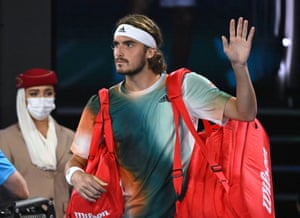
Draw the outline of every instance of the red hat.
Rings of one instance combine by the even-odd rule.
[[[54,71],[38,68],[34,68],[26,71],[25,72],[18,75],[17,74],[16,81],[16,86],[18,89],[21,88],[25,88],[34,86],[47,85],[54,85],[57,83],[57,79],[56,75]]]

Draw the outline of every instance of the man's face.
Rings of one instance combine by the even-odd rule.
[[[119,73],[125,75],[133,75],[138,73],[147,67],[146,54],[147,50],[143,44],[131,38],[124,36],[117,36],[114,38],[113,45],[113,51],[116,70]]]

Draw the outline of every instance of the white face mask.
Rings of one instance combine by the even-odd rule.
[[[28,110],[32,117],[33,117],[38,120],[43,120],[49,116],[51,112],[55,109],[54,97],[49,97],[45,98],[41,97],[43,98],[27,98],[27,103],[28,101],[27,108]]]

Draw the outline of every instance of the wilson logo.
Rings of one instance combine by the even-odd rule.
[[[104,211],[103,211],[95,215],[94,215],[91,213],[90,213],[74,212],[75,218],[102,218],[110,215],[108,211],[106,210]]]
[[[263,202],[262,202],[264,209],[265,207],[267,211],[270,215],[272,212],[272,197],[271,182],[270,171],[269,167],[268,152],[265,148],[264,146],[263,148],[264,164],[265,170],[260,172],[260,174],[262,181],[262,196]]]

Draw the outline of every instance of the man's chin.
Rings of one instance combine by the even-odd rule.
[[[127,71],[123,70],[125,69],[117,68],[116,71],[118,74],[123,74],[121,75],[127,74]]]
[[[128,70],[125,69],[124,65],[120,64],[117,64],[115,65],[116,71],[117,72],[121,74],[123,74],[127,72]]]

